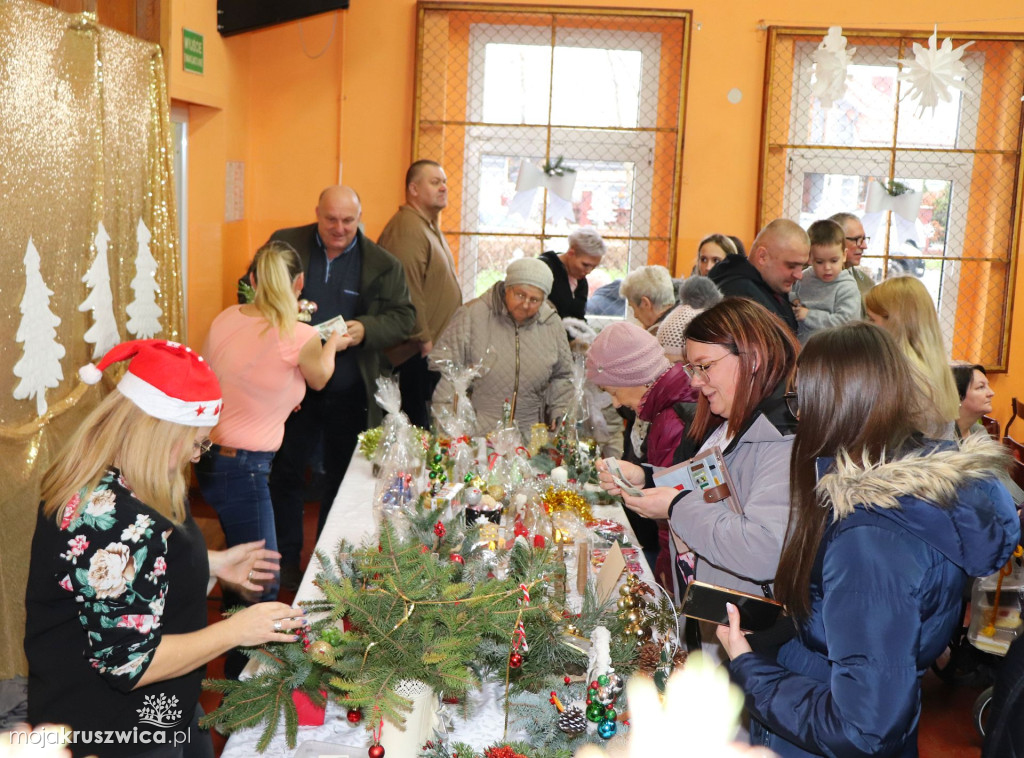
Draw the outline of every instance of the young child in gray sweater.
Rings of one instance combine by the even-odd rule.
[[[804,345],[815,331],[840,325],[861,318],[862,296],[854,278],[843,266],[845,259],[845,242],[843,228],[833,220],[818,220],[807,229],[810,240],[810,266],[804,270],[802,279],[794,284],[790,297],[798,324],[798,340]]]

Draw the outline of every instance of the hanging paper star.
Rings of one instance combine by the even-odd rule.
[[[955,88],[963,92],[967,91],[965,80],[968,72],[966,66],[961,60],[966,48],[975,43],[971,41],[954,50],[951,37],[944,39],[940,48],[937,45],[937,25],[928,41],[928,48],[913,42],[914,59],[900,59],[896,62],[903,68],[899,74],[899,80],[909,83],[909,90],[904,96],[916,101],[918,106],[916,116],[921,117],[926,109],[931,109],[933,115],[939,101],[950,102],[953,97],[951,90]]]
[[[812,82],[812,95],[818,98],[823,108],[830,109],[834,102],[844,96],[846,88],[846,70],[857,48],[847,48],[847,39],[842,34],[842,26],[832,26],[817,48],[812,54],[814,65],[814,78]]]

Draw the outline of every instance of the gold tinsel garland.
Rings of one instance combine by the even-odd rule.
[[[593,520],[593,516],[590,506],[579,493],[569,489],[560,489],[551,484],[547,489],[542,500],[548,513],[554,513],[558,511],[571,511],[575,513],[585,522]]]

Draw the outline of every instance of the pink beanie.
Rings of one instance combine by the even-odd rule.
[[[656,339],[642,328],[631,323],[622,321],[613,323],[603,329],[595,339],[587,354],[586,363],[586,378],[598,386],[613,387],[626,387],[643,386],[654,382],[671,367],[662,347]]]

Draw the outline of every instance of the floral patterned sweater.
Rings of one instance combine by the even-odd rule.
[[[138,732],[166,732],[167,743],[172,745],[174,731],[187,729],[197,703],[205,666],[183,676],[139,688],[138,683],[151,661],[163,634],[182,634],[206,627],[206,588],[210,570],[203,536],[191,516],[182,524],[175,524],[137,499],[117,469],[110,468],[91,492],[81,491],[65,507],[60,524],[40,511],[32,546],[26,605],[25,649],[29,664],[28,711],[30,723],[63,723],[82,733],[73,749],[74,755],[127,756],[159,746],[139,740]],[[96,731],[136,729],[135,738],[108,744],[106,733],[97,742]]]

